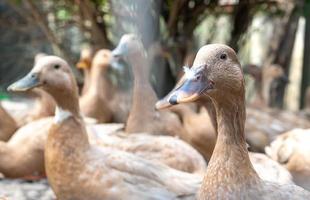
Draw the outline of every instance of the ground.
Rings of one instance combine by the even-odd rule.
[[[51,189],[48,184],[46,179],[38,181],[27,181],[19,179],[0,179],[0,200],[52,200],[56,199]]]

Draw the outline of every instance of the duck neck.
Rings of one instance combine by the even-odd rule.
[[[216,176],[217,184],[221,185],[224,183],[243,183],[253,179],[257,180],[258,177],[250,161],[247,149],[244,132],[245,114],[244,94],[239,96],[221,97],[219,101],[212,101],[216,112],[216,116],[210,116],[216,118],[217,122],[216,126],[218,135],[217,136],[217,141],[212,156],[208,165],[207,173],[204,182],[208,183],[208,182],[213,180]]]
[[[90,76],[89,92],[95,94],[95,96],[99,97],[99,95],[101,95],[106,98],[109,98],[109,94],[111,94],[107,91],[111,90],[111,83],[108,79],[107,74],[107,66],[102,66],[98,64],[94,65],[93,64]]]
[[[83,68],[84,80],[84,85],[82,90],[82,94],[85,94],[89,87],[90,83],[90,69],[88,68]]]
[[[131,56],[129,61],[132,66],[134,77],[133,99],[132,110],[130,114],[131,115],[141,115],[141,117],[146,116],[147,113],[155,113],[155,109],[151,106],[149,105],[155,105],[156,101],[157,101],[157,97],[148,79],[149,71],[149,66],[146,55],[144,55],[141,51],[134,56]]]
[[[64,89],[53,92],[54,90],[48,91],[54,98],[57,105],[56,108],[54,120],[54,123],[49,132],[45,150],[45,156],[48,156],[46,160],[46,164],[54,163],[59,161],[60,163],[69,158],[66,152],[71,152],[70,156],[74,153],[80,153],[84,152],[89,146],[89,142],[84,123],[82,118],[80,114],[78,96],[78,90],[75,81],[71,85],[63,85]]]
[[[73,84],[71,85],[63,85],[62,88],[55,89],[51,89],[47,88],[47,92],[53,97],[56,103],[57,107],[56,112],[56,116],[54,117],[57,117],[57,111],[65,111],[66,113],[70,113],[70,115],[75,117],[77,118],[81,118],[80,113],[78,97],[78,89],[75,81],[71,83]]]

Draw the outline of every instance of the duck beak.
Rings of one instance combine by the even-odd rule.
[[[207,81],[202,75],[195,74],[190,78],[185,75],[184,75],[174,89],[165,97],[157,102],[155,106],[156,109],[162,109],[170,107],[177,104],[191,102],[196,101],[202,94],[206,89],[211,88],[213,87],[212,82]],[[201,77],[197,79],[198,75],[199,76]]]
[[[123,44],[124,43],[119,43],[116,48],[112,51],[112,54],[113,58],[119,58],[124,56],[127,55],[128,51],[127,45]]]
[[[23,78],[10,85],[7,89],[9,91],[25,91],[29,90],[33,88],[41,85],[41,83],[39,79],[39,74],[37,73],[31,72]]]
[[[89,63],[87,61],[83,60],[79,61],[76,65],[76,67],[79,69],[87,69],[89,67]]]
[[[127,46],[123,44],[119,44],[112,52],[112,56],[111,67],[116,70],[120,71],[123,70],[124,66],[124,59],[123,59],[126,54],[127,56]]]

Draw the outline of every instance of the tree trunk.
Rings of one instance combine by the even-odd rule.
[[[305,16],[306,22],[305,32],[304,45],[303,67],[302,74],[301,90],[300,107],[302,108],[304,108],[306,102],[305,101],[305,94],[308,86],[309,88],[310,86],[310,43],[310,11],[309,13],[310,7],[310,2],[308,1],[305,6],[305,7],[308,12]]]
[[[110,41],[107,36],[107,32],[105,23],[102,15],[98,14],[97,5],[91,2],[93,1],[88,1],[80,0],[79,3],[80,16],[82,20],[82,24],[83,28],[84,31],[88,29],[91,34],[91,43],[94,48],[94,49],[107,48],[111,48],[112,46],[111,42]],[[86,21],[90,21],[89,27],[85,27],[85,23]]]
[[[236,5],[234,12],[233,13],[233,28],[231,32],[231,38],[229,44],[237,53],[239,49],[239,44],[240,39],[244,33],[246,33],[247,30],[253,18],[253,16],[251,13],[251,6],[249,2],[249,0],[243,0],[245,1],[240,1],[240,2],[237,7]]]
[[[287,75],[288,75],[292,52],[293,50],[297,28],[302,6],[302,1],[297,1],[299,2],[295,2],[284,4],[286,5],[285,12],[284,16],[279,19],[280,20],[274,27],[274,33],[271,39],[268,56],[263,66],[266,67],[270,66],[272,64],[277,64],[281,66],[284,70]],[[283,99],[286,86],[286,83],[283,82],[278,85],[276,90],[270,92],[275,98],[267,103],[272,107],[283,108]]]

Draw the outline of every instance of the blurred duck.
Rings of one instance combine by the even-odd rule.
[[[0,141],[5,141],[9,140],[9,139],[14,133],[17,129],[18,127],[16,122],[13,118],[0,104],[0,137]]]
[[[128,133],[133,133],[146,132],[152,134],[161,134],[174,136],[179,135],[185,135],[185,131],[178,117],[174,113],[167,111],[156,111],[153,106],[157,102],[157,97],[148,79],[149,75],[149,61],[142,43],[138,37],[132,34],[124,34],[122,37],[117,47],[112,52],[115,59],[122,59],[131,65],[133,71],[134,77],[133,101],[130,113],[126,123],[125,130]]]
[[[125,123],[126,120],[129,114],[130,107],[128,106],[131,101],[130,97],[127,92],[123,92],[113,85],[108,75],[108,71],[110,67],[111,61],[111,51],[106,49],[101,49],[96,52],[93,57],[91,61],[92,68],[91,66],[89,81],[88,86],[88,90],[81,96],[80,100],[81,110],[84,115],[90,117],[97,119],[99,123],[115,122],[118,123]]]
[[[310,199],[310,193],[295,185],[291,184],[280,184],[267,181],[260,178],[254,169],[250,161],[244,134],[245,115],[245,91],[243,74],[235,52],[229,46],[218,44],[203,46],[197,54],[192,68],[186,73],[185,78],[173,91],[168,94],[166,98],[158,102],[155,106],[159,109],[182,103],[201,101],[207,103],[206,99],[210,98],[214,106],[216,113],[216,119],[217,123],[216,128],[218,134],[216,144],[201,187],[198,196],[198,200],[207,199]]]
[[[81,50],[80,57],[80,58],[76,66],[78,69],[83,70],[84,78],[84,84],[81,92],[82,96],[85,94],[88,89],[90,85],[90,80],[91,80],[90,76],[91,72],[92,59],[94,55],[94,50],[91,48],[84,48]]]
[[[99,50],[95,55],[92,61],[91,73],[88,81],[89,81],[87,90],[83,94],[80,99],[81,110],[84,115],[98,120],[99,123],[105,123],[112,122],[113,114],[108,102],[111,98],[111,94],[113,94],[113,89],[108,79],[106,71],[107,71],[110,63],[111,56],[111,52],[108,50]]]
[[[190,106],[186,105],[180,105],[169,108],[171,111],[177,114],[180,118],[185,129],[187,134],[181,136],[182,139],[190,144],[201,153],[206,160],[210,160],[215,145],[216,139],[216,134],[214,129],[209,115],[205,108],[201,108],[201,111],[198,113],[193,110]]]
[[[44,146],[50,125],[52,122],[52,118],[45,118],[28,123],[22,127],[17,130],[8,142],[0,142],[0,171],[5,177],[12,178],[37,179],[45,175],[44,164]]]
[[[48,93],[43,90],[39,88],[36,88],[26,93],[31,93],[35,100],[34,105],[31,109],[31,111],[26,117],[24,122],[23,120],[23,125],[24,125],[30,122],[43,118],[44,118],[55,115],[54,114],[55,108],[56,108],[56,104],[54,100]]]
[[[201,183],[202,177],[198,175],[186,173],[172,169],[158,162],[150,161],[126,152],[110,148],[101,148],[90,144],[88,138],[84,124],[79,111],[78,91],[76,83],[71,70],[67,63],[61,58],[54,56],[48,56],[38,62],[27,76],[9,87],[9,89],[14,91],[23,90],[28,90],[34,87],[41,87],[51,95],[55,100],[57,104],[56,112],[52,126],[49,131],[45,149],[45,163],[46,173],[50,184],[58,199],[156,199],[194,199],[198,188]]]
[[[270,145],[271,146],[266,147],[266,151],[267,155],[287,168],[291,173],[293,177],[293,181],[298,185],[310,191],[310,148],[309,144],[310,138],[310,129],[294,129],[278,136]]]

